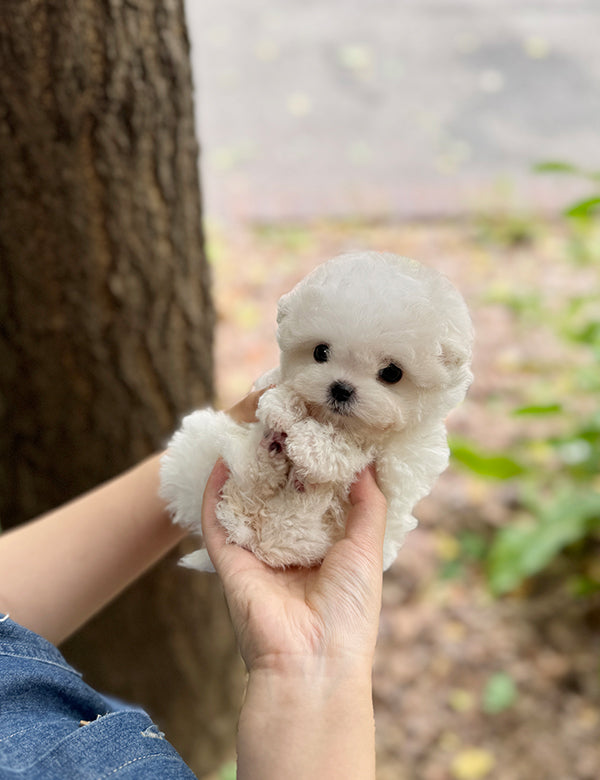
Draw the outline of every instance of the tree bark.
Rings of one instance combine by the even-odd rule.
[[[36,515],[102,482],[162,446],[182,414],[212,398],[212,331],[214,316],[203,244],[189,57],[182,0],[22,0],[5,4],[0,20],[0,518],[5,529]],[[198,774],[214,766],[230,747],[241,686],[241,669],[217,581],[178,571],[173,557],[159,566],[68,644],[65,651],[91,683],[146,706]]]

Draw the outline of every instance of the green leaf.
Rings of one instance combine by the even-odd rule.
[[[552,503],[540,509],[537,521],[525,524],[507,526],[499,531],[491,547],[488,559],[488,580],[493,593],[500,594],[508,592],[519,586],[524,579],[542,570],[565,547],[583,538],[600,523],[600,495],[590,492],[580,492],[567,491]]]
[[[524,560],[526,550],[534,543],[535,535],[535,527],[531,524],[526,525],[511,525],[504,528],[499,531],[491,547],[488,559],[488,581],[493,594],[500,595],[514,590],[531,572],[527,570]]]
[[[536,164],[532,167],[533,172],[538,173],[560,174],[573,175],[593,181],[600,181],[600,171],[591,171],[583,169],[575,165],[562,161],[543,161]]]
[[[439,576],[442,581],[450,581],[464,578],[464,566],[459,560],[445,561],[439,572]]]
[[[600,593],[600,582],[595,578],[584,575],[571,578],[568,582],[568,590],[572,595],[580,597],[586,597]]]
[[[551,404],[537,404],[525,406],[518,408],[513,411],[513,415],[517,416],[532,415],[547,415],[559,413],[563,411],[563,406],[558,403],[553,403]]]
[[[537,173],[554,173],[576,175],[582,175],[583,171],[575,165],[561,161],[544,161],[533,165],[533,171]]]
[[[586,345],[593,347],[600,344],[600,322],[592,321],[576,329],[572,329],[568,332],[568,336],[574,341]]]
[[[461,554],[468,559],[475,561],[480,561],[486,556],[488,544],[485,538],[480,534],[469,531],[464,531],[459,534],[458,538]]]
[[[465,442],[455,438],[451,440],[451,453],[455,460],[473,472],[483,477],[502,480],[506,480],[520,475],[525,472],[525,468],[514,459],[502,454],[479,451]]]
[[[592,196],[594,197],[587,198],[574,204],[564,211],[565,216],[577,219],[588,219],[592,217],[596,211],[600,210],[600,196]]]
[[[220,769],[219,774],[219,780],[236,780],[237,773],[236,768],[236,761],[227,764]]]
[[[490,677],[483,692],[482,703],[483,710],[488,714],[497,714],[511,707],[515,702],[517,695],[517,690],[513,679],[507,674],[503,672],[498,672]]]
[[[600,463],[600,432],[598,416],[594,416],[580,427],[573,430],[567,436],[553,437],[548,440],[560,460],[569,470],[572,477],[589,480],[598,474],[598,463]]]

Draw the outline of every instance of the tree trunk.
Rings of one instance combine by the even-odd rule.
[[[213,314],[203,247],[189,57],[182,0],[23,0],[7,4],[0,20],[0,519],[7,528],[61,503],[121,471],[163,445],[182,413],[209,400],[212,392],[211,349]],[[177,570],[174,556],[159,566],[70,642],[64,650],[92,684],[146,706],[198,774],[214,766],[230,747],[241,687],[241,669],[217,581]]]

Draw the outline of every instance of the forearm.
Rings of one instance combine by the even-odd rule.
[[[175,545],[185,532],[173,525],[157,493],[159,481],[159,456],[154,456],[126,473],[78,499],[16,530],[0,536],[0,611],[9,611],[15,620],[56,643],[61,642]]]
[[[343,663],[306,668],[292,674],[261,670],[250,674],[246,697],[241,713],[238,734],[238,780],[278,780],[285,777],[304,780],[375,780],[375,746],[370,667],[358,669],[345,667]]]

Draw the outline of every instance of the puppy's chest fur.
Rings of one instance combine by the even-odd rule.
[[[259,423],[247,428],[243,447],[238,446],[234,455],[236,461],[244,450],[243,462],[231,463],[231,475],[224,488],[216,514],[228,533],[229,540],[252,550],[256,556],[272,566],[312,566],[320,563],[332,543],[343,537],[350,485],[359,470],[373,460],[378,447],[333,426],[309,419],[296,422],[288,431],[275,430]]]

